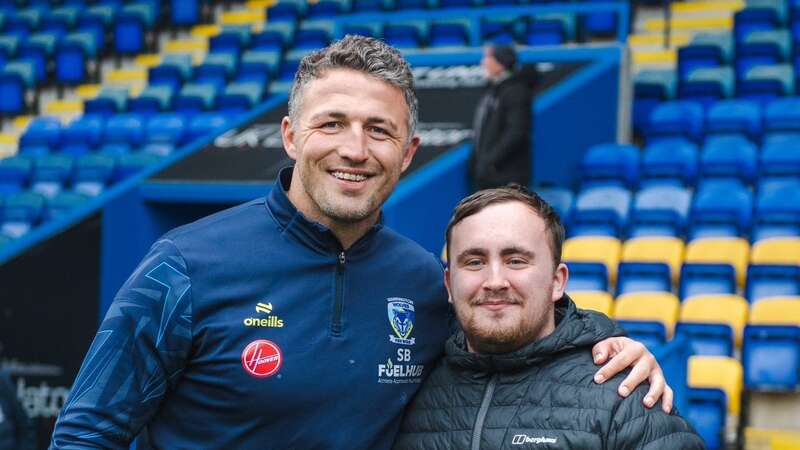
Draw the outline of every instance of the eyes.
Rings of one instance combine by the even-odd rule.
[[[531,265],[531,261],[527,258],[520,256],[512,256],[504,257],[504,264],[511,269],[522,269]],[[461,265],[468,270],[479,270],[483,268],[488,264],[488,260],[484,257],[478,256],[470,257],[464,260]]]
[[[384,140],[393,137],[393,136],[389,130],[383,127],[376,125],[367,125],[365,129],[369,136],[377,140]],[[318,128],[324,132],[332,134],[344,130],[345,124],[341,121],[329,121],[321,124]]]

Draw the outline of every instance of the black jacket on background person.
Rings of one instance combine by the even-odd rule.
[[[513,74],[498,82],[490,84],[479,101],[475,114],[473,129],[473,149],[470,157],[469,168],[472,185],[475,190],[503,186],[513,181],[523,186],[529,186],[531,179],[531,148],[532,120],[531,107],[533,78],[530,71],[522,71]]]
[[[641,449],[645,450],[704,449],[704,443],[689,424],[674,412],[668,415],[662,411],[660,403],[648,410],[641,403],[648,389],[647,383],[638,386],[626,399],[618,396],[617,389],[626,374],[620,374],[600,386],[592,380],[597,368],[592,360],[591,346],[602,339],[620,334],[614,323],[603,315],[577,309],[566,294],[556,305],[556,329],[552,334],[511,353],[498,355],[481,355],[467,352],[463,332],[459,331],[447,341],[445,355],[418,392],[406,412],[394,450],[411,450],[479,449],[486,450],[539,448],[546,449],[599,450]]]
[[[36,430],[31,420],[29,419],[22,406],[17,399],[15,387],[10,377],[4,372],[0,370],[0,450],[34,450],[36,442]]]

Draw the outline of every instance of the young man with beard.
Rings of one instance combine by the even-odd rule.
[[[445,355],[412,401],[400,430],[394,450],[547,448],[576,450],[667,449],[704,449],[703,441],[683,418],[657,408],[644,409],[639,402],[646,396],[646,386],[640,384],[627,399],[616,395],[622,373],[601,385],[594,383],[595,368],[589,350],[599,340],[622,333],[605,315],[579,310],[566,294],[568,267],[560,261],[564,230],[556,213],[540,197],[516,186],[480,191],[460,202],[447,228],[448,267],[444,280],[461,328],[446,343]]]
[[[281,171],[270,195],[173,230],[158,240],[118,293],[90,349],[56,425],[51,448],[125,449],[136,436],[140,448],[269,449],[386,449],[391,447],[403,410],[441,351],[447,335],[448,306],[438,261],[419,246],[382,225],[380,208],[410,163],[420,143],[416,134],[417,104],[411,71],[399,52],[376,39],[350,36],[302,59],[289,98],[289,115],[282,120],[283,146],[296,165]],[[607,357],[622,345],[626,348],[602,370],[607,376],[638,360],[631,386],[651,376],[655,381],[654,397],[672,397],[652,356],[636,343],[610,340],[595,350]]]

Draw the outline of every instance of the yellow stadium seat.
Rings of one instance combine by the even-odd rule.
[[[749,323],[756,325],[795,325],[800,326],[800,296],[785,296],[783,297],[770,297],[756,302],[752,305]]]
[[[99,93],[101,89],[101,84],[85,84],[77,87],[76,89],[76,93],[79,98],[83,100],[91,99],[96,97]]]
[[[687,246],[685,262],[690,263],[724,263],[732,265],[735,270],[738,284],[742,286],[744,285],[749,257],[749,244],[745,239],[739,238],[702,238],[691,241]]]
[[[719,356],[691,356],[688,362],[688,386],[698,388],[717,388],[722,390],[726,393],[728,400],[728,411],[737,417],[740,411],[741,397],[743,386],[743,370],[740,362],[734,358]]]
[[[193,27],[190,33],[192,37],[202,39],[207,39],[214,36],[218,35],[221,31],[221,27],[219,25],[212,24],[208,25],[197,25]]]
[[[604,264],[608,271],[610,284],[615,283],[617,271],[617,267],[619,263],[621,251],[621,244],[619,240],[612,237],[582,236],[568,239],[565,241],[562,252],[562,260],[569,262],[599,262]]]
[[[661,322],[665,327],[668,339],[671,338],[679,315],[680,303],[677,297],[673,294],[665,292],[638,292],[634,293],[624,294],[617,297],[614,307],[614,317],[619,320],[648,321],[654,321]]]
[[[696,295],[684,300],[681,307],[680,322],[709,323],[719,323],[729,325],[733,331],[736,346],[741,346],[742,333],[748,318],[749,306],[747,302],[743,297],[736,295]]]
[[[608,292],[600,291],[574,291],[576,292],[569,293],[569,295],[575,303],[578,308],[589,310],[597,311],[611,317],[613,312],[613,306],[614,302],[612,297]]]
[[[771,238],[758,241],[753,244],[751,251],[751,263],[756,264],[773,264],[800,265],[800,238]]]
[[[201,39],[186,39],[167,41],[164,45],[164,53],[205,53],[208,49],[208,40],[200,38]]]
[[[135,62],[137,66],[144,68],[148,68],[156,66],[161,63],[161,55],[157,54],[140,54],[135,58]]]
[[[622,262],[662,262],[669,266],[673,284],[679,279],[681,266],[683,262],[685,245],[682,239],[671,237],[642,237],[627,240],[623,245],[622,250]]]
[[[266,18],[265,9],[253,9],[251,10],[230,11],[222,14],[220,18],[220,24],[224,25],[251,25],[259,22],[263,22]]]

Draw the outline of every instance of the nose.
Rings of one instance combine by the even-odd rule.
[[[494,291],[508,289],[510,284],[505,272],[503,265],[499,263],[493,263],[488,266],[487,276],[483,284],[483,288],[485,289]]]
[[[338,147],[338,153],[340,157],[358,163],[366,161],[369,157],[367,136],[360,124],[353,124],[343,140]]]

